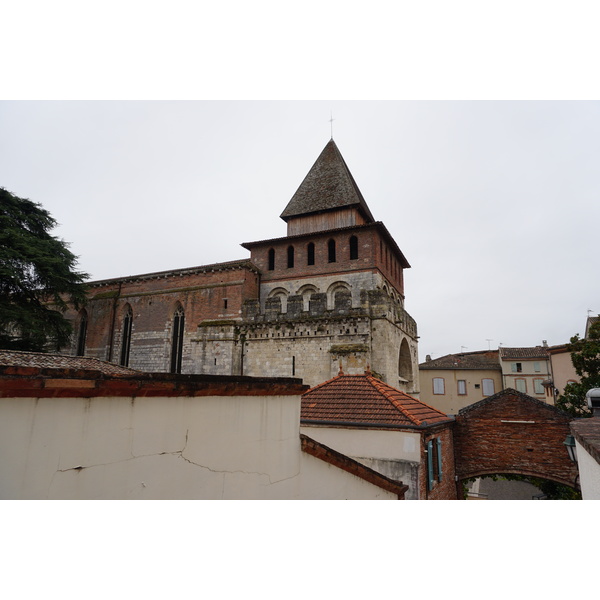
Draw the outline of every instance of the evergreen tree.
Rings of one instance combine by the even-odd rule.
[[[581,339],[578,334],[571,338],[568,348],[571,353],[571,359],[577,373],[581,378],[579,383],[569,383],[562,394],[557,399],[556,406],[574,417],[588,417],[592,415],[587,406],[585,395],[591,388],[600,388],[600,319],[590,326],[587,338]]]
[[[76,258],[68,249],[67,244],[49,233],[58,224],[40,204],[16,196],[0,187],[0,348],[17,350],[40,351],[55,351],[69,343],[71,332],[70,324],[63,316],[70,302],[78,309],[85,301],[85,281],[87,274],[75,271]]]

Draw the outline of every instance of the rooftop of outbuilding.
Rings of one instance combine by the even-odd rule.
[[[94,358],[90,357],[72,356],[57,354],[5,350],[0,350],[0,367],[23,367],[43,369],[66,369],[82,371],[94,371],[104,375],[135,375],[138,371]]]
[[[440,411],[379,380],[368,372],[363,375],[346,375],[342,373],[330,380],[316,386],[307,391],[302,398],[301,419],[303,423],[320,424],[340,424],[359,426],[406,428],[422,428],[453,421],[453,419]]]

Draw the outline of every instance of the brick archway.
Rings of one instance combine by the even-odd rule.
[[[536,399],[512,389],[506,389],[477,403],[461,409],[456,417],[454,440],[457,482],[474,477],[496,474],[516,474],[543,478],[574,487],[578,473],[577,466],[569,459],[564,443],[566,437],[570,432],[569,427],[570,417],[561,411]]]

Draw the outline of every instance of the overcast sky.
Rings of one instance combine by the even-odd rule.
[[[406,308],[418,323],[420,361],[450,353],[508,346],[534,346],[546,339],[550,345],[567,342],[574,333],[583,333],[588,309],[600,313],[598,261],[600,102],[393,101],[369,102],[248,101],[114,102],[0,102],[0,184],[17,195],[41,203],[61,223],[54,233],[70,243],[82,270],[99,279],[234,260],[249,256],[239,243],[286,235],[286,226],[279,216],[328,140],[333,112],[333,136],[375,218],[384,222],[412,266],[405,274]]]

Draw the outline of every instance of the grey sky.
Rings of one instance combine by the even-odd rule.
[[[333,136],[376,219],[384,222],[412,266],[405,274],[406,309],[418,322],[420,358],[490,347],[564,343],[575,333],[583,333],[588,308],[600,313],[597,225],[599,218],[600,102],[391,101],[265,102],[261,101],[109,102],[7,102],[0,103],[0,185],[18,195],[42,203],[62,225],[54,233],[69,242],[81,269],[98,279],[232,260],[249,256],[239,243],[286,235],[285,223],[278,217],[330,137],[330,111],[334,113]]]

